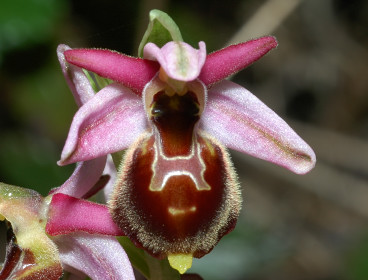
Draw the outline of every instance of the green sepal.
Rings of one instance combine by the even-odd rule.
[[[118,237],[118,240],[128,255],[131,262],[134,268],[138,270],[146,279],[151,280],[180,280],[180,274],[174,269],[170,265],[167,259],[161,260],[155,258],[150,255],[142,249],[137,248],[130,240],[128,237]]]
[[[92,72],[86,71],[88,70],[83,69],[84,74],[85,74],[89,81],[92,87],[95,92],[96,93],[102,89],[103,88],[112,83],[113,83],[113,81],[109,79],[101,77],[98,75]]]
[[[158,47],[162,47],[164,45],[168,42],[173,41],[183,41],[180,31],[178,27],[171,17],[166,13],[156,9],[151,10],[149,15],[150,21],[138,49],[138,56],[143,58],[143,50],[145,45],[149,42],[155,43]]]

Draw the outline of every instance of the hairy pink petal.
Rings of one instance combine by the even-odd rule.
[[[98,233],[106,235],[110,235],[119,236],[124,235],[122,231],[118,228],[111,218],[107,205],[98,204],[87,200],[83,200],[60,193],[58,193],[53,195],[50,206],[48,221],[46,227],[46,232],[51,235],[56,236],[54,235],[66,234],[77,231],[82,231],[90,233]]]
[[[151,60],[157,60],[168,76],[173,79],[181,81],[191,81],[197,78],[200,73],[204,63],[206,59],[206,48],[204,42],[199,42],[199,50],[195,49],[188,44],[183,42],[175,41],[166,43],[162,48],[157,47],[154,43],[149,43],[145,45],[144,50],[144,58]]]
[[[140,95],[144,87],[153,77],[159,71],[159,64],[156,62],[128,56],[114,51],[102,49],[72,49],[64,52],[65,58],[67,62],[95,73],[102,77],[110,79],[125,85],[136,93]]]
[[[228,147],[277,164],[299,174],[303,174],[309,171],[314,167],[316,159],[313,150],[274,112],[247,90],[232,82],[226,80],[212,87],[209,93],[207,106],[202,117],[201,128],[211,134]]]
[[[75,269],[82,272],[93,280],[133,280],[135,279],[132,267],[128,258],[124,250],[115,237],[108,236],[94,235],[78,233],[59,236],[53,238],[54,242],[58,245],[61,261],[66,269],[71,268],[73,273]]]
[[[89,80],[84,74],[82,69],[73,65],[67,63],[65,59],[64,52],[72,49],[68,46],[62,44],[57,47],[57,55],[65,78],[69,87],[72,92],[76,102],[79,107],[81,106],[94,96],[94,91],[90,84]]]
[[[88,102],[80,108],[74,117],[65,146],[62,152],[61,160],[57,163],[63,165],[75,162],[88,160],[121,150],[126,149],[139,136],[146,126],[146,117],[141,99],[128,89],[118,84],[112,84],[105,87],[99,92]]]
[[[223,49],[214,52],[208,55],[199,78],[205,85],[211,85],[243,69],[262,57],[272,49],[277,46],[277,42],[275,38],[271,36],[268,36],[234,45],[229,46]]]

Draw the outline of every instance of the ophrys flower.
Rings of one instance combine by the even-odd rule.
[[[144,48],[144,59],[130,57],[113,51],[93,49],[77,49],[65,51],[64,56],[68,63],[91,71],[117,82],[103,88],[76,112],[62,155],[60,165],[86,160],[129,148],[123,159],[109,206],[113,219],[138,247],[142,247],[154,256],[174,259],[178,256],[200,257],[212,250],[222,236],[234,228],[241,206],[241,197],[235,173],[225,146],[272,162],[285,167],[296,173],[302,174],[308,172],[315,164],[314,152],[281,118],[247,90],[225,78],[251,64],[278,45],[274,37],[264,37],[222,49],[207,56],[204,42],[200,42],[198,50],[181,41],[170,41],[161,48],[150,42]]]

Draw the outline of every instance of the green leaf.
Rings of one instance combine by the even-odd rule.
[[[155,280],[180,280],[180,276],[179,272],[171,267],[167,259],[160,260],[155,258],[148,254],[148,253],[144,252],[145,254],[146,262],[148,263],[150,271],[150,278],[148,279]]]
[[[150,19],[147,29],[145,33],[139,46],[138,53],[138,57],[143,57],[143,49],[145,45],[149,42],[155,43],[158,47],[162,47],[164,45],[168,42],[173,41],[183,41],[180,31],[178,27],[171,17],[167,14],[157,9],[151,11],[149,15]]]
[[[117,237],[118,240],[123,247],[126,252],[127,253],[132,264],[142,275],[148,279],[150,275],[149,268],[146,262],[145,257],[144,251],[142,249],[138,249],[127,237]]]
[[[180,280],[180,274],[175,270],[171,267],[167,259],[161,260],[155,258],[150,255],[143,250],[138,248],[126,237],[118,237],[118,240],[128,255],[131,262],[134,268],[138,270],[146,279],[150,280]]]
[[[115,166],[117,170],[120,170],[122,166],[121,165],[123,164],[123,160],[125,153],[126,150],[123,150],[116,152],[112,154],[111,153],[113,161]]]

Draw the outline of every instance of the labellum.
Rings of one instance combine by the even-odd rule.
[[[236,177],[228,154],[225,148],[210,136],[199,130],[197,126],[206,103],[206,87],[198,80],[183,82],[169,79],[162,69],[159,74],[147,85],[143,93],[143,99],[150,127],[126,152],[110,204],[110,210],[114,221],[138,247],[142,247],[155,257],[172,259],[176,256],[201,257],[210,252],[220,239],[224,235],[234,228],[241,206],[241,197]]]

